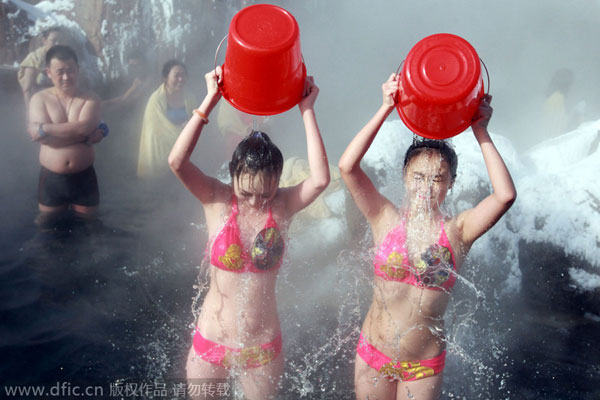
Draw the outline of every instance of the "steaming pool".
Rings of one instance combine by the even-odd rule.
[[[99,148],[96,165],[101,193],[100,223],[90,226],[71,220],[51,232],[39,232],[32,223],[37,211],[36,191],[38,163],[24,135],[2,135],[2,147],[14,149],[4,160],[2,246],[0,273],[0,353],[3,385],[50,385],[68,381],[71,386],[102,385],[105,398],[120,398],[110,395],[110,388],[132,384],[158,388],[185,380],[184,366],[198,305],[198,288],[205,274],[202,261],[206,240],[202,209],[173,176],[156,186],[143,185],[126,172],[116,173],[114,163],[108,163]],[[570,149],[559,141],[546,144],[528,155],[518,155],[505,137],[493,136],[513,175],[520,195],[516,205],[475,247],[463,266],[446,317],[448,355],[442,399],[587,399],[598,398],[600,313],[593,279],[598,279],[597,247],[586,242],[597,233],[598,213],[593,213],[594,203],[577,197],[586,192],[599,197],[598,189],[585,184],[600,154],[593,146],[600,124],[600,120],[580,127]],[[281,399],[353,399],[353,360],[360,327],[371,298],[372,280],[367,236],[351,242],[345,215],[344,192],[340,189],[327,197],[332,217],[318,220],[303,219],[295,225],[287,257],[279,276],[277,291],[286,365],[281,387]],[[481,183],[486,176],[472,136],[466,133],[452,140],[459,156],[458,184],[451,196],[454,211],[470,206],[488,187]],[[398,119],[387,121],[365,161],[376,171],[388,170],[411,140]],[[540,199],[556,196],[561,185],[545,185],[549,181],[560,183],[568,174],[578,176],[569,188],[574,205],[563,208],[562,233],[548,220],[545,240],[539,238],[545,228],[534,228],[546,211],[534,211]],[[537,156],[559,150],[573,152],[573,161],[566,160],[561,173],[545,168]],[[394,199],[402,194],[397,176],[380,175],[385,192]],[[593,290],[586,290],[578,275],[568,269],[586,267]],[[566,256],[557,246],[554,234],[571,235]],[[567,225],[584,214],[591,224]],[[550,212],[568,199],[559,204],[547,201]],[[397,140],[399,130],[405,139]]]

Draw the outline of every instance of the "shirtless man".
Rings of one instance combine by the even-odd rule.
[[[99,194],[95,171],[93,167],[94,157],[93,145],[101,141],[104,136],[102,130],[98,128],[100,120],[100,100],[96,95],[78,88],[78,61],[75,53],[70,47],[58,45],[48,50],[46,57],[46,73],[54,86],[36,93],[30,100],[28,132],[32,140],[41,144],[40,157],[41,169],[39,179],[39,197],[40,223],[51,222],[51,217],[71,208],[75,213],[84,217],[93,217],[99,203]]]

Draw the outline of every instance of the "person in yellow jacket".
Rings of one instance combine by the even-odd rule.
[[[269,117],[253,115],[246,113],[235,108],[226,101],[221,101],[218,106],[217,123],[219,131],[224,138],[225,146],[225,154],[227,158],[234,150],[237,146],[248,134],[254,130],[265,130],[264,128],[269,121]]]
[[[567,132],[569,127],[568,125],[570,117],[567,105],[567,98],[573,83],[573,72],[565,67],[555,72],[548,86],[546,94],[546,99],[542,107],[542,114],[540,127],[543,135],[543,139],[547,139],[561,135]]]
[[[44,88],[52,86],[52,84],[46,73],[46,62],[45,57],[47,52],[52,46],[60,44],[63,40],[63,35],[60,27],[52,27],[42,32],[42,46],[28,54],[20,64],[17,76],[18,81],[22,89],[26,106],[28,107],[30,99],[35,93]]]
[[[166,175],[169,171],[168,156],[182,128],[187,122],[193,111],[193,107],[197,103],[195,97],[184,89],[187,78],[187,69],[184,63],[178,60],[170,60],[164,64],[162,72],[163,82],[160,86],[149,98],[144,115],[141,136],[137,170],[138,177],[151,178]]]

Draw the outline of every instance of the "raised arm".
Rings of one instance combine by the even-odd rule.
[[[314,110],[314,105],[320,89],[315,85],[313,76],[307,76],[305,84],[304,95],[299,104],[299,108],[301,113],[305,129],[307,144],[307,153],[310,172],[310,177],[297,185],[282,191],[287,213],[292,215],[304,208],[314,201],[327,187],[330,181],[329,165],[326,152],[316,118]]]
[[[488,95],[481,103],[478,114],[472,125],[472,129],[481,149],[492,186],[493,192],[473,208],[465,211],[458,215],[457,220],[462,242],[468,248],[478,238],[488,230],[502,217],[515,201],[516,197],[516,190],[510,174],[502,158],[491,139],[487,127],[493,111],[490,105],[492,97]]]
[[[353,198],[357,206],[372,225],[381,215],[385,207],[389,202],[385,197],[381,195],[367,175],[360,166],[361,161],[371,145],[376,135],[384,122],[394,108],[395,102],[394,97],[398,89],[398,83],[396,79],[396,74],[392,74],[386,82],[382,85],[383,99],[383,104],[371,119],[356,135],[347,147],[339,161],[338,165],[341,175]]]
[[[218,88],[218,84],[222,78],[222,74],[221,67],[217,67],[217,69],[206,74],[205,78],[207,86],[207,95],[184,127],[173,147],[169,155],[168,160],[171,169],[177,177],[192,194],[199,199],[202,204],[210,204],[219,199],[218,195],[222,192],[225,185],[216,179],[206,175],[196,166],[190,161],[190,157],[197,143],[203,128],[208,122],[208,117],[220,98],[220,94]]]

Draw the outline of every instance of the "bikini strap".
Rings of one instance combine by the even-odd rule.
[[[444,218],[442,217],[441,221],[440,222],[440,232],[438,242],[438,244],[441,244],[442,242],[447,243],[449,243],[445,230]]]
[[[268,213],[266,225],[268,227],[276,227],[278,226],[273,216],[272,208],[269,204]]]
[[[438,241],[438,244],[445,246],[450,251],[452,259],[453,267],[455,270],[456,268],[456,261],[454,251],[451,244],[449,239],[445,230],[445,226],[444,221],[442,218],[441,224],[441,228],[440,237]]]
[[[239,213],[237,201],[237,198],[233,192],[231,201],[232,205],[231,204],[232,213],[233,215],[237,215]]]

